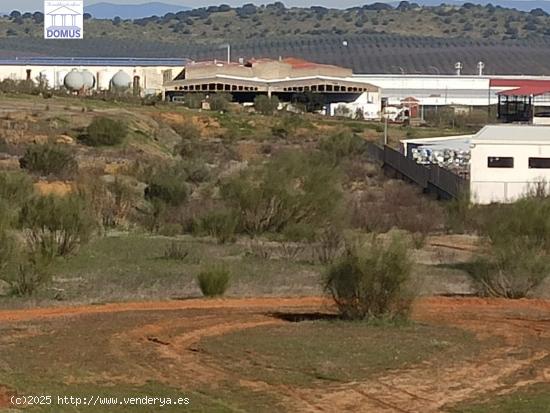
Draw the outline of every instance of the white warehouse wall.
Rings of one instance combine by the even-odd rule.
[[[486,204],[493,202],[511,202],[526,195],[534,186],[537,182],[545,181],[550,183],[550,169],[529,169],[528,162],[529,157],[550,157],[550,128],[548,129],[549,137],[548,143],[481,143],[472,141],[470,172],[470,183],[471,201],[475,203]],[[514,168],[488,168],[488,157],[514,157]]]
[[[163,71],[174,68],[161,66],[153,67],[104,66],[44,66],[34,65],[30,66],[20,65],[0,65],[0,80],[8,79],[19,80],[25,80],[27,77],[27,69],[31,70],[31,79],[36,82],[38,77],[42,72],[48,81],[49,87],[58,88],[63,85],[64,76],[73,69],[90,71],[96,79],[97,90],[105,90],[109,88],[109,83],[111,79],[118,71],[122,70],[132,78],[136,75],[140,77],[140,86],[142,90],[157,93],[162,92],[163,76]]]
[[[381,118],[381,100],[380,93],[376,92],[364,92],[353,102],[338,102],[330,104],[330,115],[334,116],[336,111],[339,106],[345,106],[350,110],[349,117],[354,117],[357,110],[358,109],[362,110],[364,119],[373,120],[377,120]]]

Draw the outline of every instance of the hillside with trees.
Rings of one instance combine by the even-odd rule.
[[[404,1],[394,8],[389,4],[378,3],[343,10],[320,7],[302,8],[286,8],[281,2],[258,7],[250,4],[235,8],[225,5],[203,8],[134,20],[124,20],[116,17],[111,20],[95,19],[89,14],[85,15],[85,40],[77,42],[67,41],[50,42],[42,39],[44,15],[39,12],[22,14],[14,10],[9,16],[0,18],[0,54],[7,57],[29,55],[82,56],[189,57],[193,59],[224,58],[225,52],[220,47],[223,43],[230,42],[236,57],[296,55],[316,61],[346,65],[358,72],[398,72],[451,73],[455,62],[459,60],[465,63],[465,73],[474,73],[476,61],[485,60],[488,73],[544,74],[550,72],[550,59],[547,52],[550,41],[550,16],[541,9],[525,12],[489,5],[483,6],[467,3],[460,7],[452,6],[423,7]]]

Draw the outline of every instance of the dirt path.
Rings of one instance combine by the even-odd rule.
[[[134,365],[133,370],[108,379],[132,383],[143,383],[151,379],[185,388],[193,384],[208,384],[228,380],[248,389],[272,394],[282,401],[290,411],[311,412],[408,412],[442,412],[444,407],[491,392],[507,393],[519,387],[539,382],[550,382],[550,301],[538,300],[486,300],[471,298],[431,298],[418,301],[412,316],[418,321],[459,327],[473,332],[481,338],[498,338],[498,344],[495,348],[472,359],[453,364],[435,365],[431,360],[409,368],[390,372],[367,381],[327,385],[320,388],[298,388],[244,380],[225,369],[222,363],[201,352],[198,344],[202,339],[260,326],[282,324],[286,321],[270,316],[271,312],[280,311],[299,312],[330,311],[330,304],[323,298],[279,298],[220,300],[197,300],[111,304],[98,306],[65,307],[7,311],[0,311],[0,326],[66,317],[71,318],[84,316],[97,317],[112,314],[142,314],[144,320],[114,333],[108,339],[109,355],[124,365]],[[0,386],[0,402],[9,390]],[[146,319],[145,315],[160,314],[154,319]],[[137,353],[141,356],[139,362],[134,361]]]

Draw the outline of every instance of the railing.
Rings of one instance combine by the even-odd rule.
[[[443,197],[457,198],[469,191],[469,181],[448,170],[436,165],[425,166],[417,163],[413,160],[406,157],[398,151],[388,146],[383,148],[372,143],[367,143],[367,155],[371,160],[379,163],[383,168],[392,170],[401,176],[415,183],[421,187],[427,192],[434,192]]]

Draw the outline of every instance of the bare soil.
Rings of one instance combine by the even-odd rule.
[[[333,313],[330,303],[322,298],[275,298],[196,300],[110,304],[97,306],[63,307],[0,311],[0,327],[15,327],[20,324],[64,318],[85,323],[90,319],[112,322],[119,314],[131,318],[131,322],[117,324],[117,328],[107,338],[110,357],[121,363],[136,366],[130,371],[120,371],[118,376],[107,379],[139,384],[154,380],[183,388],[230,381],[250,391],[258,391],[276,396],[289,411],[312,412],[443,412],[450,406],[488,394],[505,394],[531,384],[550,382],[550,300],[507,300],[468,298],[429,298],[418,301],[412,314],[417,322],[457,327],[472,332],[481,339],[495,339],[495,347],[467,360],[437,364],[430,360],[407,368],[389,371],[370,380],[299,388],[241,379],[224,367],[225,360],[217,360],[200,351],[200,340],[260,326],[283,324],[287,322],[271,315],[275,312],[308,313],[312,312]],[[0,408],[5,406],[11,390],[0,386]],[[139,360],[130,360],[139,355]]]

